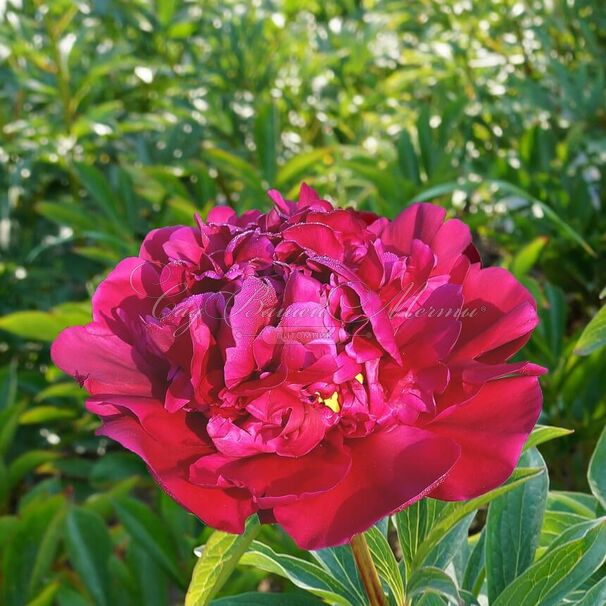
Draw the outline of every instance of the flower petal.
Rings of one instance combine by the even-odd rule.
[[[464,500],[476,497],[502,484],[512,473],[518,461],[523,446],[540,415],[542,400],[537,377],[513,377],[486,383],[474,397],[463,405],[448,408],[424,428],[455,442],[461,447],[461,456],[444,482],[431,492],[431,497],[446,500]]]
[[[459,456],[459,449],[454,442],[414,427],[399,426],[388,430],[377,432],[360,439],[350,440],[348,444],[351,450],[352,464],[350,471],[332,490],[285,505],[274,507],[275,518],[302,549],[315,549],[347,543],[354,534],[364,531],[383,517],[420,499],[442,481]]]

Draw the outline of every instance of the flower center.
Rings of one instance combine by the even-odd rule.
[[[339,394],[336,390],[330,397],[326,398],[319,397],[319,401],[323,404],[329,408],[334,412],[337,413],[341,410],[341,406],[339,400]],[[354,377],[360,384],[364,384],[364,376],[360,373]]]

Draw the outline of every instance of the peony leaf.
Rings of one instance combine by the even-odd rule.
[[[588,477],[589,484],[592,492],[601,503],[602,507],[606,508],[606,428],[604,428],[598,442],[589,464]]]
[[[604,577],[586,593],[580,601],[576,602],[574,606],[603,606],[606,602],[606,577]]]
[[[555,606],[562,603],[563,598],[582,583],[606,561],[606,522],[603,521],[581,538],[570,541],[552,550],[529,568],[504,590],[492,606]]]
[[[436,594],[447,598],[455,603],[460,603],[460,598],[459,591],[455,583],[451,577],[443,571],[435,567],[424,567],[415,571],[410,578],[407,584],[407,597],[424,596],[428,594]]]
[[[489,601],[495,600],[504,589],[508,585],[527,568],[532,564],[540,536],[549,485],[545,463],[537,450],[533,449],[525,453],[521,460],[522,464],[530,466],[543,467],[546,472],[536,476],[509,492],[498,497],[490,504],[486,526],[486,567]]]
[[[315,165],[325,162],[332,162],[333,147],[325,147],[323,148],[315,149],[295,156],[286,162],[279,168],[276,178],[276,187],[280,189],[292,186],[300,186],[298,182],[302,177],[306,173]]]
[[[548,495],[547,506],[547,511],[561,511],[575,514],[590,519],[595,518],[598,506],[598,501],[593,495],[576,492],[562,491],[550,491]]]
[[[468,515],[486,505],[499,496],[512,490],[536,475],[544,472],[543,468],[517,468],[506,483],[479,497],[462,503],[449,503],[445,506],[425,539],[418,549],[413,562],[414,569],[424,562],[435,544],[442,539],[446,532]]]
[[[369,548],[380,578],[386,582],[393,595],[397,604],[404,604],[404,588],[402,576],[395,556],[386,538],[383,534],[377,527],[372,526],[365,534]]]
[[[540,444],[562,437],[572,434],[575,431],[566,428],[542,425],[536,425],[524,446],[524,452]]]
[[[206,606],[220,589],[233,571],[243,555],[260,529],[260,524],[257,516],[252,516],[246,523],[245,531],[239,535],[218,531],[214,531],[207,542],[203,547],[201,556],[196,564],[185,600],[185,606]]]
[[[60,305],[48,311],[19,311],[0,317],[0,328],[21,337],[44,341],[51,341],[66,327],[88,322],[91,318],[90,307],[89,303],[69,303]]]
[[[238,595],[225,597],[213,601],[211,606],[316,606],[321,606],[325,603],[312,595],[298,592],[278,593],[262,593],[248,592]]]
[[[143,503],[132,498],[126,497],[112,499],[113,506],[118,518],[135,541],[143,547],[155,561],[167,571],[180,586],[185,586],[183,573],[177,565],[177,552],[173,539],[162,520]]]
[[[580,356],[588,355],[594,351],[606,345],[606,307],[604,305],[590,321],[584,329],[574,349],[574,353]]]
[[[348,593],[343,584],[317,564],[289,555],[276,553],[269,547],[255,540],[250,550],[241,559],[242,564],[252,566],[269,573],[275,574],[289,580],[296,586],[322,598],[332,604],[343,606],[350,606],[351,603],[347,596]]]
[[[311,554],[325,570],[331,574],[342,583],[352,604],[365,604],[367,599],[365,591],[360,580],[351,548],[347,545],[310,552]]]
[[[462,588],[471,592],[475,595],[479,593],[485,577],[485,552],[486,532],[484,529],[480,534],[470,538],[470,544],[472,550],[468,558],[463,577]]]
[[[469,532],[469,528],[477,512],[473,511],[447,530],[439,540],[435,541],[431,548],[423,560],[415,563],[417,568],[421,566],[430,566],[445,569],[461,549],[467,539]]]
[[[110,603],[109,594],[109,582],[108,563],[112,550],[111,540],[104,521],[101,517],[90,511],[80,508],[74,508],[68,513],[67,520],[66,545],[71,564],[77,572],[93,598],[94,602],[97,606],[106,606]]]
[[[521,248],[512,259],[509,269],[519,279],[526,275],[534,266],[537,262],[544,248],[548,241],[548,238],[544,236],[539,236]]]
[[[409,576],[412,571],[412,564],[418,548],[424,541],[428,533],[444,508],[448,507],[447,503],[433,499],[427,498],[419,501],[401,511],[394,516],[394,520],[403,556],[403,561]]]
[[[272,184],[275,182],[277,162],[279,125],[278,122],[279,118],[275,103],[269,102],[263,104],[258,108],[255,119],[253,128],[255,143],[263,177],[268,184]]]

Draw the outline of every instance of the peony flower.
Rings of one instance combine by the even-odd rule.
[[[467,226],[458,220],[445,220],[445,209],[429,204],[413,204],[392,221],[368,212],[336,208],[303,184],[297,202],[285,200],[276,190],[268,192],[275,206],[266,214],[253,209],[238,216],[231,208],[215,207],[204,222],[196,216],[196,225],[158,228],[146,236],[138,257],[124,259],[99,286],[93,297],[93,323],[64,330],[51,347],[55,364],[77,379],[88,391],[87,409],[103,419],[100,432],[143,458],[160,487],[211,527],[241,533],[247,516],[257,513],[263,522],[280,524],[301,548],[316,549],[345,543],[384,517],[426,496],[449,501],[469,499],[499,486],[510,476],[541,410],[540,367],[530,363],[507,361],[525,344],[537,322],[536,305],[528,291],[504,268],[482,268]]]

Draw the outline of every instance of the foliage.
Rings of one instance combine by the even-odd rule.
[[[266,205],[265,189],[271,185],[294,194],[303,178],[336,201],[393,216],[412,200],[432,200],[471,225],[485,262],[507,267],[536,295],[542,322],[522,356],[547,366],[543,423],[575,431],[542,447],[554,490],[545,496],[545,473],[492,500],[486,525],[473,503],[461,520],[429,500],[393,518],[388,541],[399,531],[397,565],[408,594],[425,606],[484,591],[499,604],[516,603],[563,531],[566,539],[554,560],[576,562],[566,581],[597,562],[593,539],[602,537],[595,498],[586,494],[585,472],[606,417],[606,355],[600,294],[606,284],[606,215],[604,209],[606,5],[590,0],[558,0],[535,4],[504,0],[457,2],[370,0],[259,0],[254,2],[181,0],[0,1],[0,561],[0,602],[8,605],[179,604],[193,565],[192,550],[209,532],[156,489],[138,460],[93,433],[97,423],[83,411],[81,390],[50,364],[48,345],[61,328],[88,320],[90,293],[115,262],[136,251],[143,234],[155,226],[187,222],[217,202],[242,210]],[[264,527],[244,563],[221,589],[217,605],[273,603],[269,595],[229,597],[262,587],[289,591],[289,604],[311,603],[307,584],[355,604],[363,593],[345,549],[309,555],[297,552],[277,530]],[[516,510],[534,539],[510,547],[520,558],[501,562],[495,549],[485,559],[486,545],[515,537],[499,535]],[[416,516],[424,534],[436,519],[447,532],[439,549],[405,533],[407,516]],[[373,530],[375,552],[383,552],[382,574],[395,596],[400,584],[382,538]],[[582,598],[592,576],[567,596],[585,605],[604,602],[604,581]],[[591,488],[600,500],[606,492],[599,477],[603,438],[591,464]],[[305,561],[305,580],[289,571],[290,557]],[[446,578],[442,571],[449,560],[457,573]],[[534,445],[560,432],[546,429]],[[557,601],[561,590],[543,589]]]

